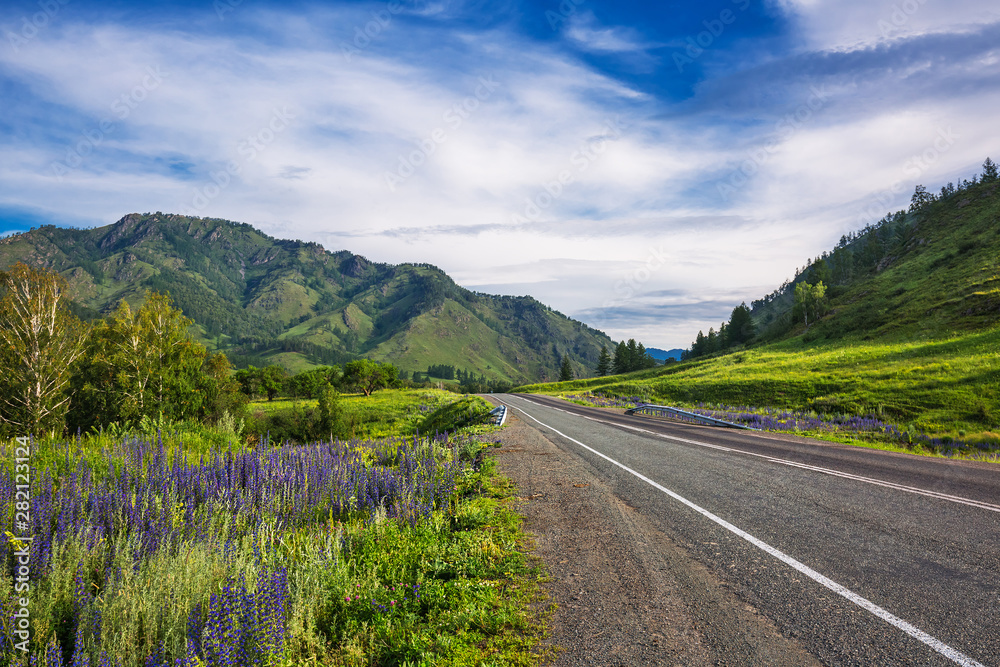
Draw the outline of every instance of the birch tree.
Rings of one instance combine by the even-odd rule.
[[[65,413],[69,406],[68,389],[71,365],[81,356],[87,327],[68,310],[65,280],[56,273],[32,268],[22,263],[17,263],[6,273],[0,273],[0,284],[3,294],[0,306],[0,368],[3,389],[0,404],[0,420],[22,434],[34,434],[63,429]]]

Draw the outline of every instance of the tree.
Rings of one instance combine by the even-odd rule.
[[[279,394],[288,378],[288,372],[279,365],[273,364],[259,370],[259,387],[266,393],[268,401],[273,401],[275,397]]]
[[[226,413],[233,416],[243,412],[246,405],[246,398],[240,390],[240,386],[232,372],[232,367],[225,354],[218,352],[207,357],[203,364],[198,389],[204,397],[201,403],[201,417],[216,423]]]
[[[752,341],[756,334],[755,326],[751,316],[751,309],[743,302],[740,306],[736,307],[732,312],[730,320],[726,330],[726,344],[731,346],[736,345],[747,344]]]
[[[361,359],[349,362],[344,367],[344,383],[361,391],[365,396],[369,396],[376,390],[393,386],[398,381],[398,368],[391,364],[382,364],[366,359]]]
[[[0,393],[0,423],[9,423],[23,435],[63,429],[70,398],[67,392],[73,365],[82,353],[86,334],[86,326],[68,311],[65,280],[56,273],[37,270],[18,262],[6,273],[0,273],[0,287],[4,291],[0,306],[0,371],[4,381]]]
[[[285,381],[285,386],[288,393],[296,397],[318,398],[323,386],[327,384],[336,387],[340,380],[340,366],[322,366],[310,370],[301,372]]]
[[[826,287],[822,282],[812,285],[800,281],[795,288],[795,317],[801,316],[805,325],[808,327],[810,318],[814,320],[822,316],[825,312],[826,296]]]
[[[626,344],[622,341],[616,346],[613,361],[613,368],[614,374],[619,374],[627,372],[628,368],[628,363],[627,356],[628,356]]]
[[[717,352],[719,349],[719,336],[711,326],[705,340],[705,346],[707,353],[711,354]]]
[[[320,389],[318,393],[319,405],[319,419],[320,437],[326,436],[332,439],[346,435],[346,421],[339,394],[328,381]]]
[[[998,167],[988,156],[983,164],[983,172],[980,180],[984,183],[991,182],[998,179]]]
[[[597,376],[601,377],[606,376],[612,371],[612,362],[606,346],[602,346],[596,369],[595,369]]]
[[[173,307],[170,296],[147,291],[145,302],[134,312],[124,300],[111,317],[99,323],[92,331],[84,357],[79,364],[73,379],[75,402],[72,419],[75,426],[86,427],[118,421],[133,424],[145,417],[179,419],[202,416],[205,393],[198,390],[202,379],[202,367],[208,351],[203,346],[188,337],[187,330],[192,321]]]
[[[934,195],[928,192],[925,186],[921,185],[916,185],[914,193],[911,198],[910,212],[914,212],[919,210],[928,204],[934,201]]]
[[[693,344],[692,343],[691,356],[693,358],[703,356],[708,353],[707,346],[707,340],[702,330],[699,331]]]
[[[241,391],[247,396],[252,399],[261,393],[260,378],[261,380],[260,369],[250,364],[247,368],[236,371],[234,378],[239,383]]]
[[[560,370],[560,381],[570,381],[574,379],[574,374],[569,356],[568,354],[564,354],[562,360]]]
[[[646,350],[642,343],[638,343],[637,348],[636,366],[635,370],[639,370],[652,368],[656,365],[656,361]]]
[[[634,338],[628,340],[626,348],[625,369],[627,373],[638,369],[639,365],[639,358],[638,345]]]

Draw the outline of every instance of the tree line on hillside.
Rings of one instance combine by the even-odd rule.
[[[626,342],[622,341],[616,345],[613,357],[609,354],[606,346],[602,346],[595,371],[597,376],[602,377],[611,374],[619,374],[652,368],[657,365],[657,361],[647,352],[645,346],[641,343],[637,343],[635,339],[630,339]]]
[[[100,429],[114,423],[121,425],[191,420],[214,423],[226,416],[242,414],[249,399],[262,395],[272,399],[285,389],[320,399],[329,412],[337,388],[357,390],[366,395],[399,382],[396,367],[363,359],[347,362],[342,371],[337,367],[313,370],[290,377],[281,367],[250,368],[235,372],[223,353],[211,353],[186,333],[193,322],[174,307],[169,296],[147,291],[143,303],[135,310],[124,300],[111,315],[86,324],[70,311],[65,279],[53,272],[38,270],[19,263],[6,272],[0,272],[0,377],[0,431],[7,435],[58,434],[69,431]]]
[[[479,393],[504,392],[513,387],[510,382],[497,379],[488,379],[484,373],[477,375],[472,371],[465,370],[450,364],[433,364],[428,366],[427,372],[413,371],[411,381],[412,385],[427,384],[434,384],[432,379],[456,381],[461,392],[466,393]]]
[[[721,323],[718,332],[713,328],[709,329],[708,336],[700,330],[690,349],[682,353],[682,360],[692,359],[733,348],[750,344],[756,336],[756,329],[751,316],[750,308],[744,303],[732,310],[730,321]]]
[[[786,334],[797,324],[807,328],[827,313],[829,300],[843,294],[850,285],[886,267],[910,243],[912,227],[931,204],[958,197],[974,186],[995,182],[1000,178],[997,165],[988,156],[983,164],[981,174],[943,186],[937,195],[921,185],[916,185],[908,209],[891,213],[855,232],[843,235],[834,249],[823,253],[796,271],[793,279],[787,280],[775,291],[751,303],[749,309],[745,303],[734,309],[729,322],[721,324],[718,331],[711,327],[707,335],[700,331],[683,358],[690,359],[741,348],[757,341],[775,340]]]

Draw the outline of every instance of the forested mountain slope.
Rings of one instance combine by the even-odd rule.
[[[753,302],[752,313],[764,338],[772,340],[802,333],[813,339],[852,336],[887,338],[933,337],[992,326],[1000,319],[1000,180],[987,178],[958,189],[948,183],[934,199],[917,194],[909,210],[892,214],[856,234],[844,237],[836,248],[813,261],[788,284],[765,299]],[[802,307],[796,311],[795,284],[817,284],[821,281],[828,287],[814,325],[807,327]]]
[[[484,295],[461,288],[437,267],[423,264],[380,265],[348,251],[328,252],[316,243],[273,239],[245,223],[157,213],[127,215],[111,226],[82,230],[46,226],[0,240],[0,270],[18,261],[58,271],[70,282],[79,315],[92,316],[112,310],[122,298],[136,304],[147,289],[170,293],[176,304],[196,323],[196,334],[210,347],[224,350],[237,364],[279,362],[295,370],[312,364],[337,363],[361,356],[396,363],[405,371],[425,371],[430,364],[447,364],[498,380],[524,381],[556,378],[563,354],[569,354],[578,375],[591,374],[602,345],[612,345],[608,336],[549,308],[532,298]]]
[[[734,310],[732,320],[697,336],[685,358],[698,358],[757,344],[801,337],[806,342],[847,338],[888,341],[937,338],[992,326],[1000,322],[1000,184],[996,165],[987,158],[982,173],[957,185],[949,183],[935,195],[918,185],[908,210],[895,212],[857,232],[843,236],[835,248],[814,259],[771,294]]]

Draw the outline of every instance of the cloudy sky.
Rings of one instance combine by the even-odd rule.
[[[48,223],[83,227],[110,224],[129,212],[165,211],[246,221],[274,236],[318,241],[330,250],[349,249],[376,261],[435,263],[466,287],[492,293],[529,294],[618,338],[636,337],[651,347],[686,347],[697,332],[724,320],[734,306],[767,293],[846,233],[906,205],[916,183],[932,188],[977,173],[986,155],[1000,159],[1000,6],[980,0],[723,0],[708,2],[406,0],[314,3],[212,0],[157,3],[6,0],[0,12],[0,234]]]

